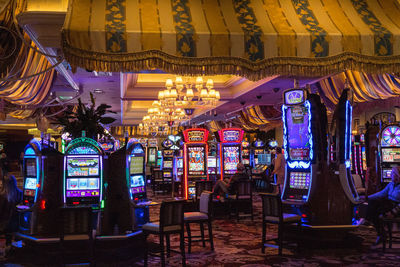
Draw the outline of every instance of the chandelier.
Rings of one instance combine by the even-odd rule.
[[[162,107],[174,109],[179,108],[183,109],[186,115],[192,115],[195,108],[215,108],[217,104],[220,99],[220,92],[214,89],[214,84],[212,79],[208,79],[205,85],[202,77],[197,77],[195,81],[189,77],[187,77],[185,83],[182,77],[177,76],[174,83],[171,79],[167,79],[165,85],[166,89],[159,91],[158,95],[158,99]]]

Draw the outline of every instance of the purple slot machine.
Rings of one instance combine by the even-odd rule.
[[[311,130],[311,105],[307,98],[307,90],[298,88],[288,90],[284,92],[284,105],[282,105],[283,135],[283,141],[284,155],[286,160],[285,177],[285,182],[282,195],[282,201],[288,200],[301,203],[307,203],[313,186],[312,185],[316,171],[316,167],[312,162],[314,155],[313,138]]]
[[[250,158],[251,158],[250,153],[251,155],[250,148],[250,142],[246,141],[248,140],[243,140],[242,143],[242,162],[245,166],[249,166],[251,165]]]
[[[354,135],[354,140],[352,140],[352,144],[351,163],[351,168],[353,173],[360,175],[363,179],[365,178],[366,164],[366,157],[365,150],[364,135],[363,134],[361,135]]]
[[[237,165],[241,160],[241,148],[243,136],[243,130],[238,128],[225,128],[227,129],[222,129],[218,132],[220,141],[219,146],[220,170],[221,176],[221,180],[228,178],[237,172]]]
[[[64,159],[64,184],[63,188],[64,198],[64,204],[68,206],[79,205],[90,205],[95,208],[100,206],[103,199],[103,158],[104,154],[100,145],[92,139],[85,137],[81,137],[71,141],[66,149]]]
[[[381,131],[379,135],[379,150],[381,170],[381,181],[384,185],[391,182],[391,170],[393,166],[400,166],[400,126],[392,124],[384,127]]]
[[[195,128],[197,129],[186,129],[184,132],[184,172],[183,195],[185,199],[193,199],[196,195],[196,191],[195,184],[196,180],[208,180],[207,166],[208,156],[208,143],[207,145],[209,131],[205,129]]]

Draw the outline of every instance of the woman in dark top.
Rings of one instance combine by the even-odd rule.
[[[23,195],[21,190],[17,187],[17,183],[16,178],[12,175],[6,175],[4,178],[3,190],[0,194],[0,225],[1,231],[5,232],[6,238],[6,252],[10,249],[13,235],[13,233],[18,231],[18,214],[16,209],[16,205],[20,203],[22,200]]]

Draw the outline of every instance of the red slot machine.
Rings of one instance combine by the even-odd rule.
[[[196,193],[195,182],[198,180],[208,180],[207,166],[208,156],[208,146],[207,142],[209,133],[209,131],[205,129],[193,128],[195,129],[186,129],[184,132],[184,137],[185,141],[184,146],[184,184],[183,188],[184,192],[183,196],[187,199],[191,199],[195,197]]]
[[[219,147],[220,166],[221,180],[228,178],[237,172],[237,165],[240,161],[241,157],[242,142],[243,136],[243,130],[238,128],[228,128],[226,129],[222,129],[218,132],[220,140]]]

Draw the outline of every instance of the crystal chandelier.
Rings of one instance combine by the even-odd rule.
[[[179,108],[183,109],[186,115],[192,115],[195,108],[215,108],[217,104],[220,99],[220,92],[214,89],[214,84],[212,79],[208,79],[204,86],[203,77],[197,77],[195,81],[196,82],[192,82],[191,77],[187,77],[185,83],[182,77],[177,76],[174,83],[171,79],[167,79],[165,85],[166,89],[158,92],[158,99],[162,107],[174,109]]]

